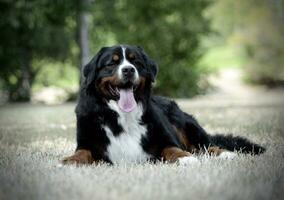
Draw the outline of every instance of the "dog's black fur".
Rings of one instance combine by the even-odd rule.
[[[141,123],[147,127],[147,132],[146,136],[142,138],[141,143],[144,151],[151,155],[156,159],[161,159],[161,153],[165,147],[177,147],[186,151],[191,151],[192,147],[196,150],[201,150],[210,146],[215,146],[232,151],[236,150],[245,153],[259,154],[265,151],[264,148],[241,137],[234,137],[230,135],[218,135],[214,136],[208,135],[205,131],[192,116],[182,111],[175,102],[167,98],[158,96],[151,95],[152,84],[155,80],[158,71],[158,67],[140,47],[124,45],[127,55],[132,54],[131,58],[127,58],[137,69],[140,79],[138,89],[134,92],[136,101],[142,103],[144,110]],[[111,109],[106,105],[110,99],[117,100],[117,96],[110,93],[107,89],[107,84],[112,84],[121,87],[129,87],[132,83],[119,82],[114,75],[121,60],[114,59],[113,54],[117,55],[117,57],[121,57],[121,46],[103,47],[92,60],[85,67],[83,71],[83,80],[81,84],[79,99],[76,109],[77,123],[77,151],[82,149],[90,151],[94,160],[101,160],[112,163],[105,153],[106,149],[110,142],[105,132],[102,128],[102,125],[107,125],[112,131],[114,135],[118,135],[122,133],[122,128],[117,121],[118,114]],[[183,134],[187,144],[190,144],[191,150],[181,139],[176,132],[178,130]],[[105,85],[100,85],[103,81]]]

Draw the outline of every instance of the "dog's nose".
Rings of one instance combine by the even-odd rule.
[[[124,66],[126,67],[122,68],[122,73],[125,78],[132,78],[133,77],[135,72],[135,68],[131,66]]]

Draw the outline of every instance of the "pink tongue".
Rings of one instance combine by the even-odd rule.
[[[120,89],[119,94],[120,92],[120,97],[118,101],[118,105],[121,110],[125,112],[129,112],[133,111],[133,110],[137,105],[137,104],[134,97],[133,90],[134,89]]]

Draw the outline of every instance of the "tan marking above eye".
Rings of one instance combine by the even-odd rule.
[[[118,61],[119,60],[119,56],[116,54],[114,54],[112,58],[114,62],[115,61]]]
[[[130,59],[135,59],[135,54],[133,53],[131,53],[128,55]]]

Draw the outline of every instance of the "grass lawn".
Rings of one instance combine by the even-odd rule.
[[[230,133],[247,137],[254,141],[267,147],[267,152],[261,156],[240,155],[232,160],[222,160],[214,157],[200,156],[201,163],[194,163],[189,166],[178,166],[174,164],[156,164],[108,166],[104,164],[97,166],[86,166],[80,167],[68,166],[58,167],[59,160],[63,157],[72,153],[75,147],[75,116],[73,111],[75,104],[71,103],[58,106],[50,106],[23,104],[6,105],[0,108],[0,200],[12,199],[31,200],[37,199],[44,200],[53,199],[68,200],[79,199],[83,200],[98,199],[127,199],[131,200],[154,199],[212,199],[216,200],[229,199],[279,199],[283,198],[284,184],[284,125],[283,121],[284,115],[284,104],[265,101],[257,104],[257,98],[251,101],[239,103],[237,102],[224,104],[212,101],[208,104],[204,101],[180,101],[181,106],[187,111],[194,114],[203,126],[211,133]]]

